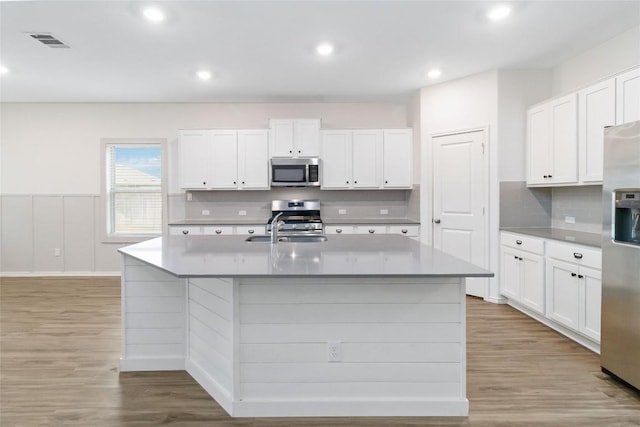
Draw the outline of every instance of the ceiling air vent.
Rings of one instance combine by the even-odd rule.
[[[30,37],[51,48],[69,48],[69,46],[64,43],[50,33],[27,33]]]

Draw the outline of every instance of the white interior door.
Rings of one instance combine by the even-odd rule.
[[[433,138],[433,239],[435,248],[484,268],[488,268],[488,255],[489,249],[486,217],[485,217],[487,193],[486,180],[487,167],[484,151],[485,134],[482,130],[478,131],[444,135]],[[467,294],[485,298],[488,290],[488,278],[469,278],[466,285]]]

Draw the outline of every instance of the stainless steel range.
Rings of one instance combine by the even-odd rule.
[[[267,233],[271,233],[272,225],[274,218],[279,223],[278,234],[322,234],[324,230],[323,223],[320,216],[320,200],[272,200],[272,214],[267,223]]]

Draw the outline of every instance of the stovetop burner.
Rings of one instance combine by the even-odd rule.
[[[278,232],[285,233],[322,233],[324,229],[320,214],[320,200],[274,200],[272,203],[272,214],[268,221],[267,230],[270,234],[273,219],[279,214],[281,214],[278,219],[282,224]]]

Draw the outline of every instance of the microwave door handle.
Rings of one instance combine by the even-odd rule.
[[[305,180],[304,178],[305,183],[309,183],[310,181],[310,174],[309,176],[310,171],[309,169],[310,167],[309,163],[306,163],[305,166]]]

